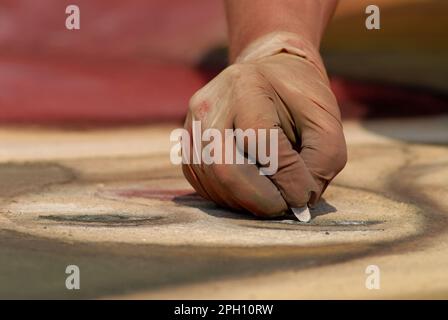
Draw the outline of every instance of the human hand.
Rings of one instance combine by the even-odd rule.
[[[187,163],[183,164],[183,171],[185,176],[199,194],[223,206],[241,210],[247,210],[260,217],[274,217],[283,215],[289,208],[315,205],[329,183],[344,167],[347,159],[346,146],[337,102],[329,86],[329,82],[319,55],[311,46],[293,34],[285,33],[274,33],[256,41],[245,49],[235,63],[227,68],[194,95],[191,99],[185,126],[189,133],[193,132],[192,121],[201,121],[201,134],[211,128],[217,129],[225,137],[225,129],[256,129],[278,130],[277,148],[278,152],[278,171],[269,176],[261,175],[258,169],[260,165],[258,154],[247,149],[247,144],[241,145],[234,141],[233,149],[245,147],[246,155],[257,160],[258,164],[202,164]],[[261,143],[267,142],[257,136],[257,152]]]

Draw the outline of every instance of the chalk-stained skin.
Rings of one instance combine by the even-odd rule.
[[[292,33],[279,32],[264,36],[247,47],[233,65],[227,68],[191,98],[185,126],[190,133],[192,121],[202,121],[202,130],[214,128],[224,132],[225,129],[280,129],[278,141],[279,171],[268,177],[259,175],[256,165],[184,164],[183,171],[187,179],[202,196],[223,206],[241,210],[246,210],[258,216],[267,218],[281,216],[291,207],[313,206],[319,199],[329,183],[345,166],[347,159],[347,153],[338,104],[329,86],[329,81],[318,52],[304,39]]]

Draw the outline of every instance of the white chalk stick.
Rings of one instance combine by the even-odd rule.
[[[292,211],[299,221],[304,222],[310,222],[311,218],[311,215],[309,210],[307,206],[303,206],[305,207],[295,208],[291,208]]]

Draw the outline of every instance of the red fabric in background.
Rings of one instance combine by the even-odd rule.
[[[189,97],[206,82],[208,78],[194,67],[206,50],[225,42],[225,20],[221,1],[199,0],[126,0],[78,0],[74,1],[54,0],[1,0],[0,5],[0,122],[23,122],[98,121],[102,122],[180,120],[185,114]],[[71,4],[79,5],[81,14],[81,30],[72,31],[65,28],[65,7]]]
[[[2,53],[18,54],[31,56],[42,55],[57,55],[103,59],[118,58],[147,59],[191,63],[198,59],[203,52],[215,44],[225,41],[225,18],[221,0],[104,0],[1,0],[0,5],[0,48]],[[65,26],[66,15],[65,8],[72,4],[78,5],[81,13],[81,30],[67,30]]]
[[[44,123],[67,122],[131,122],[176,120],[181,121],[186,111],[189,97],[206,82],[201,74],[192,68],[161,63],[155,64],[126,61],[118,63],[102,62],[96,63],[73,61],[69,62],[65,59],[53,59],[49,60],[29,58],[0,58],[0,122],[35,122]]]
[[[197,67],[203,56],[211,49],[225,43],[225,20],[221,0],[44,0],[1,0],[0,5],[0,123],[103,123],[181,121],[185,114],[190,96],[220,70],[221,65],[204,70]],[[447,110],[447,98],[421,90],[333,78],[332,86],[340,104],[343,117],[364,117],[403,116],[437,114]],[[81,30],[71,31],[65,28],[66,13],[65,8],[71,4],[79,5],[81,13]]]

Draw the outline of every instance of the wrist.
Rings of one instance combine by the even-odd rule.
[[[284,52],[301,57],[305,59],[317,67],[322,74],[327,75],[319,52],[315,45],[299,35],[291,32],[278,31],[266,34],[247,45],[235,59],[235,63],[240,63],[256,61],[256,60],[271,56]]]

